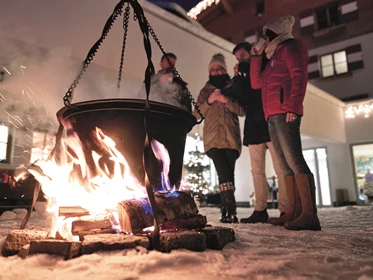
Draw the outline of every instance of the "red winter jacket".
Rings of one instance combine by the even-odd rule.
[[[261,56],[253,56],[251,59],[250,75],[252,88],[257,89],[262,88],[262,102],[266,120],[269,116],[283,113],[292,112],[298,115],[303,115],[303,102],[306,90],[308,79],[308,50],[304,43],[295,39],[291,39],[284,42],[278,46],[270,60],[261,74]]]

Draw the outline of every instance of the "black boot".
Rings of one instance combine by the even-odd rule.
[[[226,219],[227,214],[227,210],[226,206],[227,208],[225,201],[222,197],[221,195],[221,210],[220,208],[221,215],[219,220],[221,221],[225,219]]]
[[[246,218],[242,218],[240,221],[240,223],[267,223],[269,216],[267,212],[267,209],[265,209],[261,211],[254,210],[254,211],[250,217]]]
[[[232,182],[228,182],[219,185],[219,189],[221,198],[221,202],[222,208],[221,207],[222,214],[220,220],[220,222],[225,223],[238,223],[238,221],[236,209],[236,201],[234,195],[234,187]],[[222,215],[225,213],[227,215]]]

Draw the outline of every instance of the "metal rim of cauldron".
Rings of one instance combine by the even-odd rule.
[[[59,110],[56,115],[58,120],[63,123],[65,119],[70,117],[76,115],[92,111],[109,110],[124,110],[145,111],[145,100],[139,99],[100,99],[98,100],[93,100],[80,102],[71,104],[71,107],[64,107]],[[190,126],[189,132],[197,122],[197,120],[195,116],[185,110],[175,106],[159,102],[153,101],[149,101],[150,105],[150,109],[152,113],[162,114],[167,115],[185,120]]]

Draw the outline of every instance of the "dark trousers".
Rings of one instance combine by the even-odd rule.
[[[219,180],[219,184],[225,183],[228,182],[232,182],[234,185],[234,178],[235,164],[237,159],[239,155],[238,151],[234,149],[221,149],[213,148],[209,150],[208,150],[206,154],[211,158],[213,162],[217,172]]]
[[[300,116],[295,120],[290,122],[286,122],[286,114],[277,114],[269,117],[268,122],[268,126],[272,144],[273,144],[275,151],[284,176],[293,176],[296,174],[310,174],[311,172],[303,156],[300,132],[301,117]]]

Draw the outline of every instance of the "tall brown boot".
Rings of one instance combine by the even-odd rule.
[[[289,230],[321,230],[320,223],[317,215],[316,200],[316,189],[313,174],[296,174],[295,177],[296,184],[298,188],[301,201],[302,209],[301,215],[297,219],[293,221],[287,222],[284,227]]]
[[[300,216],[301,212],[301,203],[297,187],[294,178],[294,176],[286,176],[284,177],[285,181],[286,190],[288,201],[288,211],[283,215],[277,218],[269,218],[268,222],[276,226],[284,226],[285,223],[296,219]]]

